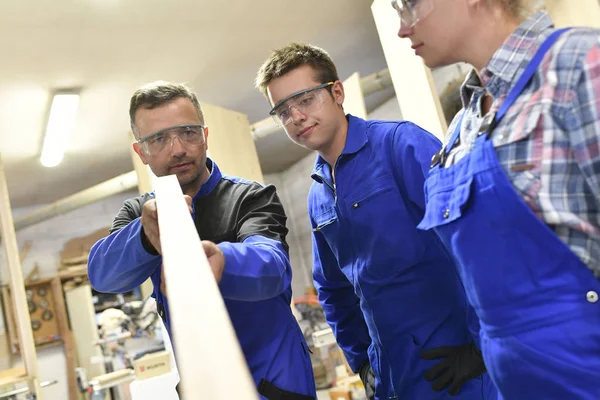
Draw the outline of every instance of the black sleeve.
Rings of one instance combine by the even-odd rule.
[[[288,232],[286,225],[287,218],[284,209],[278,196],[274,185],[263,186],[255,184],[252,190],[247,194],[242,203],[239,212],[240,218],[237,224],[237,231],[238,241],[241,242],[249,236],[256,235],[260,235],[281,242],[288,253],[289,247],[286,241],[286,237]]]

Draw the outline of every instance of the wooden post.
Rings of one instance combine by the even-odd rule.
[[[77,355],[80,367],[85,369],[89,378],[106,374],[106,370],[103,360],[103,355],[100,348],[94,345],[99,339],[99,334],[95,317],[96,313],[94,307],[92,299],[92,290],[90,284],[83,284],[65,291],[65,300],[68,314],[70,318],[72,331],[73,336],[77,350]]]
[[[546,9],[550,15],[555,24],[558,28],[570,26],[587,26],[600,28],[600,5],[598,0],[545,0]]]
[[[205,122],[209,130],[208,143],[208,156],[216,162],[223,173],[263,183],[263,176],[247,116],[243,114],[206,103],[201,104]]]
[[[138,180],[138,191],[140,195],[153,191],[152,182],[154,175],[148,166],[143,163],[137,154],[133,149],[133,145],[130,150],[135,172]],[[140,287],[142,299],[145,299],[149,297],[153,291],[153,283],[149,277]],[[130,132],[130,139],[134,142],[135,138],[132,132]]]
[[[75,370],[77,366],[77,359],[73,336],[70,328],[64,298],[64,294],[61,281],[59,277],[56,277],[52,279],[51,285],[55,307],[55,311],[60,333],[63,343],[65,352],[68,384],[69,400],[79,400],[81,396],[78,389],[77,378],[75,374]]]
[[[367,117],[367,112],[363,93],[361,85],[360,74],[358,73],[354,73],[343,82],[345,97],[343,105],[345,113],[361,118],[366,119]]]
[[[214,400],[257,400],[258,396],[244,357],[212,271],[202,247],[200,240],[176,176],[175,175],[156,178],[155,185],[158,214],[158,219],[166,285],[173,335],[173,340],[184,399],[204,398]]]
[[[14,225],[5,173],[2,159],[0,155],[0,220],[1,226],[0,232],[4,251],[8,266],[10,287],[17,319],[17,330],[19,334],[21,355],[24,362],[27,374],[30,393],[35,395],[37,400],[43,400],[43,393],[40,386],[38,376],[38,369],[35,346],[26,295]]]
[[[392,7],[389,0],[374,0],[371,7],[384,53],[390,72],[393,84],[403,119],[413,122],[443,140],[447,129],[447,125],[430,69],[425,66],[421,58],[417,57],[411,47],[411,42],[406,39],[400,39],[397,35],[400,23],[397,13]]]

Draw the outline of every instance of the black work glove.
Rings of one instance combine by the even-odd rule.
[[[432,386],[433,390],[437,391],[441,391],[450,386],[448,391],[451,396],[457,395],[462,386],[469,380],[478,377],[487,371],[481,353],[473,343],[465,345],[459,346],[445,346],[432,349],[426,350],[421,353],[422,358],[428,360],[439,359],[443,359],[425,373],[424,378],[428,381],[436,381]]]
[[[375,396],[375,377],[369,361],[367,359],[360,367],[358,372],[361,380],[365,388],[366,395],[368,400],[374,400]]]

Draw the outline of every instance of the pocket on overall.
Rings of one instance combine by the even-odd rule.
[[[424,217],[418,226],[419,229],[428,230],[448,224],[462,217],[467,210],[473,184],[473,177],[471,176],[465,181],[453,187],[439,189],[431,185],[427,201],[425,213]],[[430,181],[426,184],[430,185]]]
[[[486,364],[495,383],[506,399],[578,399],[593,400],[600,399],[600,317],[593,315],[589,317],[568,321],[564,323],[530,331],[511,336],[490,338],[484,335],[482,339],[482,348]]]
[[[365,257],[365,268],[369,275],[375,278],[386,278],[399,273],[405,268],[413,266],[422,260],[426,249],[423,238],[423,234],[416,229],[416,223],[418,222],[391,175],[387,174],[375,178],[372,182],[347,196],[345,206],[352,224],[352,231],[355,245]]]

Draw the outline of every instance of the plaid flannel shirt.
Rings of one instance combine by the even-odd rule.
[[[576,28],[563,34],[547,54],[533,79],[493,132],[492,138],[501,165],[518,193],[531,208],[584,263],[600,278],[600,30],[588,28]],[[555,29],[547,13],[540,11],[524,21],[495,53],[486,67],[478,75],[474,70],[468,75],[461,89],[461,96],[464,108],[455,118],[448,129],[453,133],[462,113],[465,115],[458,144],[450,152],[446,165],[454,163],[471,150],[482,122],[482,99],[486,89],[494,100],[490,112],[498,111],[509,90],[516,82],[543,41]]]

